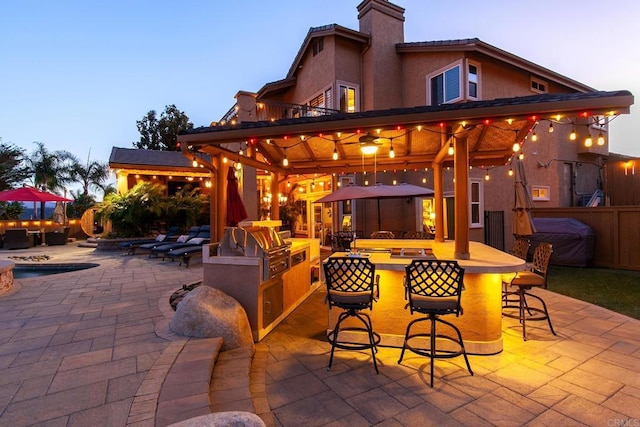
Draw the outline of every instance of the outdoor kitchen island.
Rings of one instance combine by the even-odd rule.
[[[472,240],[469,244],[470,260],[456,260],[465,269],[464,288],[461,301],[464,313],[459,317],[447,316],[447,320],[455,324],[460,328],[467,351],[472,354],[489,355],[501,352],[503,348],[502,333],[502,310],[501,305],[502,275],[517,272],[525,269],[525,261],[504,252]],[[405,309],[403,278],[405,267],[415,258],[454,260],[454,241],[439,242],[432,240],[373,239],[358,239],[356,243],[358,255],[368,257],[376,268],[376,274],[380,275],[380,297],[373,305],[372,311],[368,312],[371,317],[374,331],[381,335],[381,346],[402,347],[406,325],[421,314],[411,315],[409,309]],[[329,310],[328,330],[332,329],[341,310]],[[330,256],[357,256],[344,252],[336,252]]]
[[[219,289],[238,301],[246,312],[252,330],[254,341],[260,341],[309,296],[319,286],[319,282],[311,283],[311,265],[317,265],[319,261],[319,241],[315,239],[292,239],[282,240],[272,227],[263,227],[255,221],[251,226],[227,228],[218,248],[218,254],[203,254],[203,284]]]

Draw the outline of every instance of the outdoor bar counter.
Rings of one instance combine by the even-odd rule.
[[[469,243],[470,260],[457,260],[460,266],[465,269],[464,284],[461,301],[464,313],[458,318],[452,315],[446,316],[447,320],[457,325],[460,329],[468,352],[474,354],[487,355],[499,353],[503,350],[502,331],[502,312],[501,305],[502,275],[524,270],[526,265],[524,260],[478,242]],[[431,250],[425,257],[443,260],[454,260],[454,241],[439,242],[432,240],[375,239],[357,239],[356,246],[359,256],[367,256],[376,267],[376,274],[380,275],[380,296],[369,313],[372,319],[373,329],[381,335],[381,345],[397,347],[402,346],[406,325],[421,314],[416,313],[413,317],[405,306],[403,279],[405,268],[413,259],[421,257],[420,249]],[[330,310],[328,328],[332,329],[340,310]],[[347,256],[348,252],[336,252],[330,256]],[[405,249],[404,254],[398,253],[400,249]]]

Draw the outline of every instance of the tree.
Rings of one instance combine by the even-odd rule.
[[[0,137],[0,191],[2,191],[10,189],[21,183],[29,177],[30,173],[29,169],[24,161],[25,153],[23,149],[12,145],[3,143]]]
[[[89,161],[88,159],[86,166],[80,163],[73,165],[74,170],[73,171],[74,177],[79,180],[82,185],[83,193],[86,197],[89,193],[89,189],[99,189],[105,192],[105,184],[109,176],[109,168],[108,164],[103,163],[96,161]]]
[[[58,150],[54,152],[49,152],[42,142],[35,142],[37,147],[31,155],[26,159],[34,185],[42,190],[55,192],[61,190],[65,185],[74,181],[75,167],[79,162],[77,158],[72,154],[64,150]],[[41,204],[41,219],[44,219],[44,201]]]
[[[173,104],[165,107],[165,111],[161,114],[160,119],[156,119],[156,110],[149,111],[142,119],[136,122],[138,130],[141,135],[140,140],[132,143],[134,147],[140,149],[175,151],[178,149],[177,144],[177,138],[179,133],[184,130],[193,128],[193,123],[190,122],[188,117]]]

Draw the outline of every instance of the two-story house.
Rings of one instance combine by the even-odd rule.
[[[383,215],[382,228],[394,231],[411,231],[435,226],[436,238],[458,238],[483,241],[487,227],[501,227],[505,232],[506,246],[510,246],[511,212],[514,202],[511,164],[517,156],[524,163],[529,189],[536,204],[555,206],[578,206],[602,188],[603,168],[602,156],[608,154],[608,120],[618,114],[628,113],[634,98],[627,91],[601,92],[477,39],[408,42],[404,41],[404,8],[385,0],[363,0],[357,7],[359,28],[355,30],[334,24],[311,28],[284,79],[265,84],[258,92],[238,91],[236,105],[214,126],[191,130],[179,138],[186,155],[196,151],[211,153],[217,176],[228,158],[243,164],[250,180],[258,183],[243,195],[257,218],[259,206],[267,204],[273,218],[278,216],[276,204],[295,199],[303,215],[296,231],[318,238],[340,229],[361,230],[365,236],[379,228],[373,201],[356,201],[320,206],[312,202],[341,185],[407,182],[435,189],[433,199],[384,200],[378,215]],[[504,212],[502,221],[485,225],[485,212]],[[219,225],[224,223],[223,218],[211,219]],[[366,155],[365,148],[378,151]]]

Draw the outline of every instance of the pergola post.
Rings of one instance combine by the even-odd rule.
[[[443,167],[441,163],[437,163],[432,165],[434,176],[434,207],[436,216],[435,221],[435,240],[439,242],[444,242],[444,202],[443,179]]]
[[[216,211],[218,212],[215,218],[215,227],[214,227],[216,238],[219,241],[222,237],[225,225],[226,205],[225,203],[226,199],[225,195],[226,193],[226,172],[220,167],[218,171],[217,178],[215,196]],[[218,155],[218,164],[223,166],[223,155]]]
[[[454,175],[455,179],[454,188],[455,202],[454,206],[455,218],[455,246],[454,255],[455,259],[469,259],[469,204],[468,197],[469,191],[468,187],[469,175],[469,159],[467,138],[466,134],[464,137],[454,138]]]

